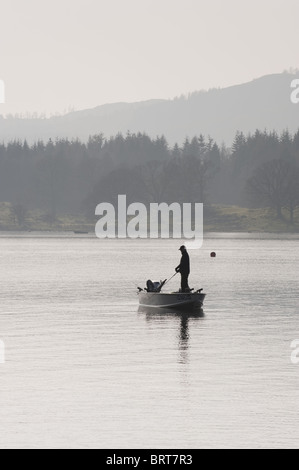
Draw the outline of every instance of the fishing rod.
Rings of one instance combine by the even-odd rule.
[[[177,271],[170,279],[166,281],[164,285],[168,284],[178,273]]]

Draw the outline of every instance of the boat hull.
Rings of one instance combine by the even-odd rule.
[[[151,293],[141,292],[139,295],[139,300],[140,306],[144,307],[157,308],[162,309],[160,308],[183,310],[189,309],[202,308],[206,295],[207,294],[197,293]]]

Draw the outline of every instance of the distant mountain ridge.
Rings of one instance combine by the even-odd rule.
[[[4,119],[0,117],[0,140],[5,142],[16,139],[26,139],[31,142],[41,139],[45,140],[58,138],[79,138],[85,141],[90,135],[102,133],[108,138],[119,133],[130,133],[144,132],[153,137],[163,134],[171,145],[177,142],[181,144],[186,138],[202,134],[206,136],[210,135],[218,144],[225,143],[230,146],[237,131],[242,131],[246,134],[257,129],[281,132],[287,129],[292,133],[296,132],[299,127],[299,105],[291,103],[291,82],[299,76],[289,73],[284,73],[265,76],[247,83],[226,88],[195,92],[186,97],[176,98],[172,100],[155,100],[133,103],[122,103],[108,104],[85,110],[72,112],[63,116],[53,117],[46,119]]]

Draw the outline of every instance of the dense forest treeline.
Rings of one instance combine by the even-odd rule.
[[[26,141],[14,141],[0,145],[0,202],[10,202],[20,224],[24,223],[26,210],[41,209],[53,223],[61,213],[94,215],[96,205],[102,202],[116,202],[118,194],[126,194],[129,202],[138,201],[147,204],[153,202],[203,202],[207,204],[236,205],[246,207],[272,207],[279,218],[288,210],[290,222],[294,220],[294,213],[299,204],[299,130],[294,136],[286,131],[280,134],[257,131],[253,134],[246,136],[238,131],[231,149],[219,145],[212,139],[201,135],[191,139],[187,138],[182,146],[175,144],[171,148],[163,135],[154,139],[145,134],[118,135],[107,139],[101,134],[91,136],[86,143],[79,140],[58,139],[45,142],[39,141],[30,146]]]

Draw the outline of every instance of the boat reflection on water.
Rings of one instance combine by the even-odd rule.
[[[174,321],[179,322],[179,328],[177,336],[178,338],[179,363],[184,364],[188,363],[188,353],[190,338],[190,321],[193,322],[197,320],[203,319],[205,316],[203,309],[192,309],[189,311],[184,311],[171,309],[171,310],[140,306],[137,313],[142,313],[146,315],[146,322],[163,322],[163,324],[168,321]]]

